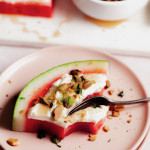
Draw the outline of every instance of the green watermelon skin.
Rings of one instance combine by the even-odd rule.
[[[64,74],[68,73],[72,70],[74,69],[78,69],[82,71],[82,73],[103,73],[108,74],[109,66],[109,61],[101,60],[88,60],[84,61],[79,61],[68,63],[54,67],[41,74],[35,78],[30,81],[24,88],[21,92],[16,102],[13,116],[12,129],[13,130],[18,131],[35,132],[40,128],[44,128],[41,124],[45,122],[40,123],[42,121],[38,121],[33,119],[28,119],[27,116],[28,109],[31,107],[30,104],[33,98],[39,96],[37,93],[46,94],[47,91],[43,89],[49,89],[54,81],[55,81],[60,78]],[[61,135],[58,131],[57,136],[62,135],[61,139],[62,138],[63,138],[67,135],[73,132],[70,128],[69,126],[68,130],[71,130],[67,132],[67,130],[61,127],[57,127],[61,129]],[[91,133],[93,132],[92,131],[97,132],[102,124],[103,124],[104,120],[102,120],[98,123],[101,125],[95,125],[92,122],[91,126]],[[80,124],[81,123],[77,123],[76,127],[77,128],[73,127],[71,128],[75,130],[73,131],[80,130],[79,126],[83,126],[78,124]],[[46,122],[45,125],[47,131],[51,134],[51,132],[50,127],[46,127],[46,123],[47,124]],[[54,123],[48,123],[52,125],[52,124],[56,127],[58,125],[54,124]],[[21,111],[25,111],[25,113],[20,113]],[[89,128],[88,126],[87,131]],[[53,134],[57,135],[54,133],[52,133]],[[94,127],[94,125],[95,126],[95,130]]]

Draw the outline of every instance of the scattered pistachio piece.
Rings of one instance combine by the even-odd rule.
[[[112,116],[115,117],[119,117],[120,115],[120,113],[115,111],[112,111]]]
[[[92,135],[94,134],[89,134],[89,140],[91,141],[95,141],[97,137],[97,134]]]
[[[106,82],[106,86],[105,87],[106,89],[110,87],[110,83],[108,79]]]
[[[8,83],[11,84],[13,82],[10,80],[8,80]]]
[[[69,94],[71,93],[67,92],[62,96],[67,97],[71,95]]]
[[[130,113],[129,117],[132,118],[132,115]]]
[[[78,83],[74,83],[72,87],[72,89],[77,90],[78,86]]]
[[[108,132],[109,131],[109,127],[105,125],[103,128],[103,131]]]
[[[107,115],[108,120],[109,119],[112,119],[112,116],[111,115]]]
[[[20,145],[20,143],[19,139],[9,138],[7,141],[8,144],[12,146],[16,146]]]
[[[19,114],[24,114],[25,112],[25,110],[21,110],[20,109]]]
[[[108,93],[109,95],[113,95],[114,91],[113,90],[109,90]]]
[[[126,121],[128,122],[126,123],[131,123],[131,119],[130,119]]]
[[[114,107],[114,111],[119,112],[124,110],[125,109],[124,105],[118,105]]]

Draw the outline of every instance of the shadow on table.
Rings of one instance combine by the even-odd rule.
[[[10,130],[12,129],[12,121],[14,108],[17,98],[19,94],[19,93],[11,97],[8,101],[8,104],[7,102],[5,106],[4,106],[0,115],[0,128],[4,128]]]

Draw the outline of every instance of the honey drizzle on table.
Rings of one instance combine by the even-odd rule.
[[[55,37],[59,37],[61,34],[60,30],[61,26],[65,24],[66,23],[68,23],[73,20],[72,19],[70,16],[66,16],[66,18],[59,23],[57,28],[56,31],[55,30],[52,36]]]
[[[28,33],[32,33],[36,34],[41,41],[46,41],[47,39],[47,37],[41,36],[39,32],[35,30],[31,31],[33,30],[29,30],[26,26],[26,23],[22,21],[20,21],[18,17],[20,16],[17,15],[2,15],[3,20],[4,19],[9,18],[12,23],[18,25],[22,25],[23,27],[22,31]]]
[[[111,28],[116,26],[120,24],[126,20],[109,21],[107,21],[95,19],[91,17],[85,15],[84,17],[85,19],[86,20],[100,27],[107,28]]]

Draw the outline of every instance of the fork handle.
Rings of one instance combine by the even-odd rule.
[[[112,104],[115,105],[127,105],[141,103],[150,101],[150,97],[147,97],[149,98],[140,99],[128,101],[112,101]]]

